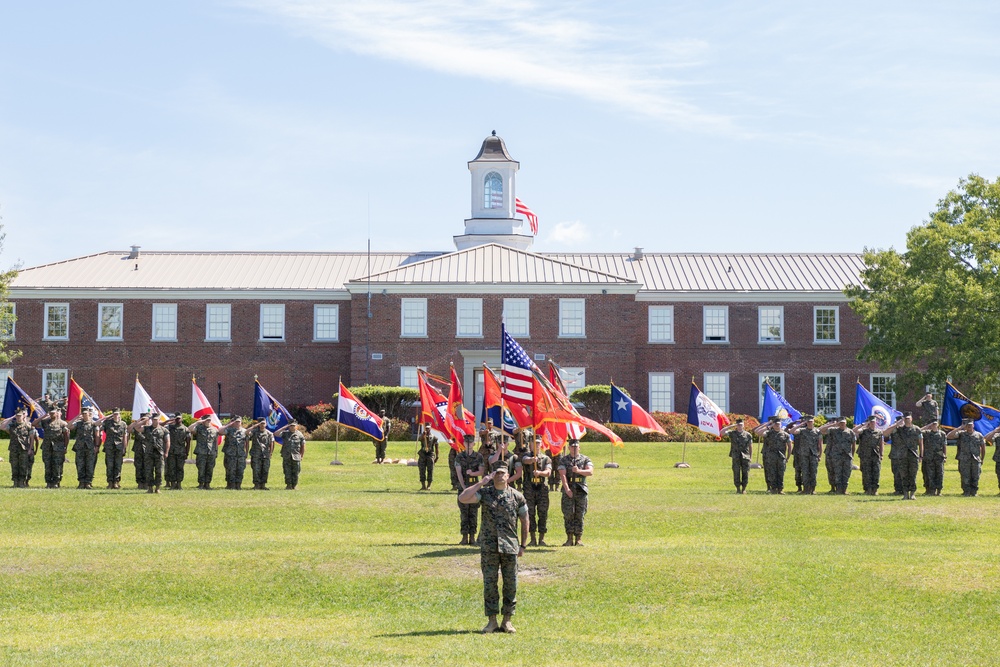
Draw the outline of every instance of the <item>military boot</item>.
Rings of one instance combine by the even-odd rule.
[[[584,545],[582,541],[582,533],[578,533],[575,537],[575,546],[584,546]]]
[[[459,544],[460,545],[467,545],[470,543],[469,540],[469,535],[465,534],[462,535],[462,539]]]
[[[566,547],[569,546],[573,546],[574,535],[570,533],[567,533],[567,539],[562,546]]]
[[[505,633],[514,634],[516,631],[514,627],[511,622],[511,618],[509,614],[505,614],[499,627],[500,631]]]
[[[538,546],[549,546],[544,540],[545,532],[540,532],[539,535]]]
[[[496,614],[489,616],[487,625],[483,628],[482,633],[485,634],[490,634],[498,631],[499,627],[496,620]]]
[[[530,535],[530,540],[528,546],[537,546],[536,536],[536,532],[531,532]]]

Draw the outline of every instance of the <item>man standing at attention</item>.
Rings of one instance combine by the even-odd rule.
[[[242,424],[242,417],[237,415],[227,424],[223,425],[224,440],[222,449],[228,490],[240,490],[245,470],[249,446],[249,441],[246,430]]]
[[[14,415],[0,423],[0,430],[8,431],[10,438],[8,450],[12,472],[12,479],[14,488],[28,488],[35,452],[36,432],[27,421],[27,412],[23,409],[18,409]]]
[[[281,454],[283,462],[283,472],[286,486],[286,490],[296,490],[301,469],[301,462],[304,456],[306,443],[304,435],[295,421],[275,431],[274,437],[282,436]]]
[[[383,463],[385,458],[388,440],[390,436],[391,422],[386,416],[385,410],[380,410],[380,415],[382,422],[383,438],[380,440],[374,440],[373,443],[375,447],[375,462],[379,464]]]
[[[273,452],[275,440],[271,432],[266,429],[266,419],[261,419],[249,428],[251,466],[254,486],[255,490],[269,490],[267,486],[271,457]]]
[[[183,425],[181,413],[175,413],[168,427],[170,442],[169,454],[166,456],[164,477],[167,489],[180,490],[184,477],[184,467],[190,451],[191,434],[188,428]]]
[[[189,433],[193,434],[196,443],[195,450],[196,465],[198,473],[198,488],[205,490],[210,489],[218,452],[218,430],[212,425],[210,416],[206,416],[193,423],[189,428]]]
[[[119,408],[115,408],[110,416],[105,418],[102,424],[101,429],[104,435],[104,448],[108,489],[120,489],[122,467],[127,441],[127,426],[121,418],[121,412]]]
[[[508,468],[499,462],[496,470],[462,491],[459,495],[459,502],[473,507],[480,503],[484,510],[483,524],[480,543],[481,553],[481,565],[484,587],[484,605],[488,623],[482,630],[484,634],[496,632],[514,633],[515,629],[511,622],[516,606],[517,578],[517,562],[519,557],[523,556],[528,533],[527,516],[527,505],[523,494],[507,486]],[[501,573],[503,578],[503,604],[501,608],[498,584]],[[497,625],[497,614],[503,612],[502,622]],[[520,538],[515,530],[520,521]]]
[[[982,461],[985,455],[985,440],[982,435],[975,431],[973,419],[965,419],[962,427],[954,429],[947,434],[947,439],[957,441],[957,457],[963,492],[963,496],[972,497],[978,495],[979,480],[981,472]]]
[[[583,546],[582,537],[585,516],[588,509],[588,495],[587,478],[593,474],[593,466],[591,460],[579,452],[579,440],[571,438],[569,442],[569,453],[563,456],[557,470],[559,472],[563,496],[561,502],[567,539],[563,546]]]
[[[881,466],[884,450],[883,432],[877,428],[877,419],[876,415],[871,415],[863,424],[855,427],[854,431],[857,436],[858,444],[858,455],[860,463],[864,493],[873,496],[877,495],[880,481]]]
[[[98,452],[100,447],[99,434],[99,425],[93,420],[91,409],[87,407],[83,407],[79,416],[69,423],[70,428],[76,430],[76,438],[73,448],[77,471],[79,489],[93,489],[92,485]]]
[[[734,424],[724,427],[719,435],[728,437],[730,444],[729,456],[731,459],[734,485],[738,494],[745,494],[748,481],[749,467],[752,456],[752,434],[746,431],[743,418],[737,418]]]
[[[474,435],[464,435],[465,450],[457,455],[455,466],[462,492],[475,484],[485,471],[485,463],[481,454],[473,450],[475,439]],[[464,503],[459,499],[458,505],[460,510],[460,528],[462,535],[461,545],[470,545],[474,543],[478,523],[477,508],[473,503]]]
[[[943,474],[947,442],[946,433],[939,428],[939,423],[935,419],[923,429],[924,456],[922,466],[925,485],[925,495],[940,496],[943,485]]]
[[[817,475],[819,460],[822,454],[822,436],[818,428],[814,427],[814,416],[806,414],[802,416],[803,425],[790,430],[790,435],[794,436],[798,452],[796,459],[800,466],[802,478],[803,494],[814,495],[817,482]]]
[[[34,420],[31,426],[36,427],[42,426],[43,432],[43,438],[41,447],[45,472],[46,488],[60,488],[64,464],[70,436],[70,429],[66,422],[61,419],[61,409],[53,408],[47,415]]]
[[[425,424],[420,435],[418,447],[417,460],[419,477],[421,484],[421,490],[429,490],[433,480],[433,468],[439,456],[439,450],[438,441],[431,432],[431,428],[429,424]]]
[[[144,441],[146,446],[144,460],[145,472],[144,476],[147,486],[147,493],[159,494],[162,478],[164,461],[170,450],[169,430],[160,423],[158,415],[150,414],[147,418],[147,422],[143,430]]]
[[[544,542],[544,537],[547,531],[547,516],[549,508],[549,491],[546,480],[552,475],[552,468],[551,459],[541,451],[542,436],[534,436],[534,444],[532,449],[520,460],[524,478],[524,495],[527,503],[530,534],[531,538],[529,546],[549,546]],[[536,543],[536,530],[539,537]]]

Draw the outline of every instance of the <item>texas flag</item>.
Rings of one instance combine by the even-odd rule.
[[[719,436],[722,428],[731,422],[723,411],[692,382],[689,403],[687,423],[694,425],[704,432]]]
[[[643,433],[650,433],[655,432],[666,435],[661,425],[647,412],[617,387],[611,384],[611,423],[635,426]]]

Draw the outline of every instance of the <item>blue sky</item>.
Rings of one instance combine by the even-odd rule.
[[[258,0],[151,3],[97,2],[6,2],[0,13],[0,209],[7,237],[0,264],[29,266],[136,244],[148,250],[364,250],[370,225],[373,250],[448,250],[470,212],[468,161],[494,128],[521,164],[516,193],[540,215],[539,251],[756,251],[859,251],[864,247],[903,247],[907,229],[924,221],[937,200],[969,173],[1000,177],[1000,4],[985,2],[722,2],[539,2]]]

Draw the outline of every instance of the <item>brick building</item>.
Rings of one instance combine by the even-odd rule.
[[[553,359],[565,369],[571,387],[613,380],[653,410],[684,411],[691,377],[725,410],[756,414],[765,377],[799,409],[831,414],[852,411],[856,378],[892,404],[891,376],[856,360],[865,334],[841,290],[857,283],[862,264],[859,254],[787,254],[531,253],[532,234],[516,216],[515,178],[518,167],[499,137],[492,135],[469,166],[472,177],[472,215],[450,253],[292,253],[108,252],[25,269],[10,289],[17,324],[3,335],[24,354],[6,372],[31,394],[64,392],[71,373],[102,406],[130,406],[135,375],[164,410],[189,410],[192,375],[214,403],[221,388],[222,412],[250,412],[254,377],[287,404],[330,401],[341,376],[346,384],[415,384],[418,366],[443,375],[452,361],[463,380],[470,409],[481,397],[483,363],[499,368],[500,319],[536,360]]]

